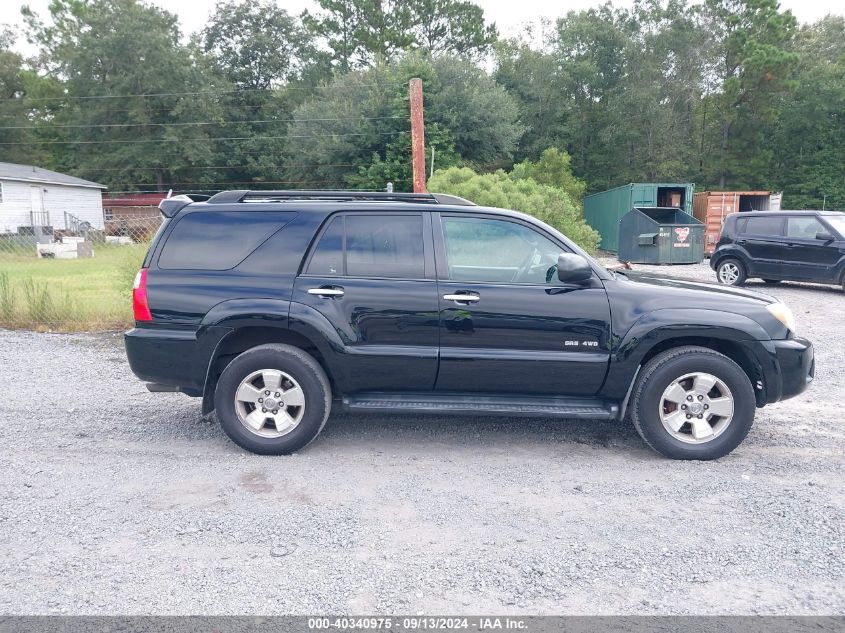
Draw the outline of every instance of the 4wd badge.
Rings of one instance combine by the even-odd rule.
[[[673,229],[676,236],[676,242],[674,243],[674,247],[689,247],[690,245],[686,240],[688,236],[690,231],[689,227],[677,227]]]

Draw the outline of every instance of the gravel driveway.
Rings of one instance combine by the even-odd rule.
[[[292,457],[257,457],[241,451],[199,413],[199,402],[178,394],[150,394],[128,369],[119,337],[0,332],[0,497],[0,613],[9,614],[450,613],[689,614],[845,614],[845,413],[845,294],[831,287],[785,284],[764,290],[789,302],[799,319],[799,331],[817,344],[817,380],[808,392],[793,400],[761,409],[746,443],[718,463],[669,462],[646,449],[632,429],[620,423],[506,419],[403,418],[333,415],[319,440]],[[664,274],[712,280],[712,272],[705,265],[654,269]]]

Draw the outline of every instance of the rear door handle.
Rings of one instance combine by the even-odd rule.
[[[480,296],[476,294],[462,293],[457,293],[455,294],[449,294],[443,295],[443,299],[449,301],[464,302],[468,303],[472,302],[476,302],[480,300]]]
[[[308,294],[315,295],[323,297],[331,298],[336,297],[340,297],[344,295],[344,290],[342,287],[338,287],[324,287],[310,288],[307,290]]]
[[[746,244],[746,240],[742,239],[740,239],[735,241],[735,243],[739,245],[744,245]]]

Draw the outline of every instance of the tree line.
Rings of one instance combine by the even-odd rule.
[[[477,5],[467,0],[317,0],[318,9],[294,16],[270,0],[221,1],[202,30],[184,40],[174,15],[141,0],[53,0],[46,16],[26,10],[23,32],[0,31],[0,160],[43,166],[106,184],[112,191],[211,191],[230,188],[383,188],[390,181],[398,191],[411,189],[407,80],[416,76],[424,81],[427,168],[462,167],[481,172],[519,172],[546,160],[566,168],[553,170],[573,197],[634,181],[683,181],[708,189],[767,189],[784,191],[786,206],[794,208],[845,208],[845,19],[833,15],[803,27],[774,0],[638,0],[628,9],[609,3],[531,27],[518,37],[502,38]],[[30,58],[17,53],[16,40],[24,37],[38,49]]]

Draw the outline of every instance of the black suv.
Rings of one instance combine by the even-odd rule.
[[[845,214],[837,212],[799,211],[780,211],[776,212],[745,212],[727,216],[716,248],[709,261],[721,284],[740,286],[749,278],[761,278],[768,283],[776,283],[783,280],[801,281],[841,285],[845,290]]]
[[[136,326],[124,336],[131,369],[155,391],[178,391],[203,399],[203,414],[215,410],[225,432],[240,446],[257,453],[286,455],[314,441],[334,406],[353,411],[491,415],[630,420],[647,443],[662,454],[680,459],[713,459],[730,453],[748,434],[757,408],[804,391],[815,371],[811,342],[795,336],[791,313],[784,304],[751,291],[609,272],[558,231],[525,214],[479,206],[442,194],[229,191],[204,199],[181,196],[162,201],[163,223],[137,276],[133,297]]]

